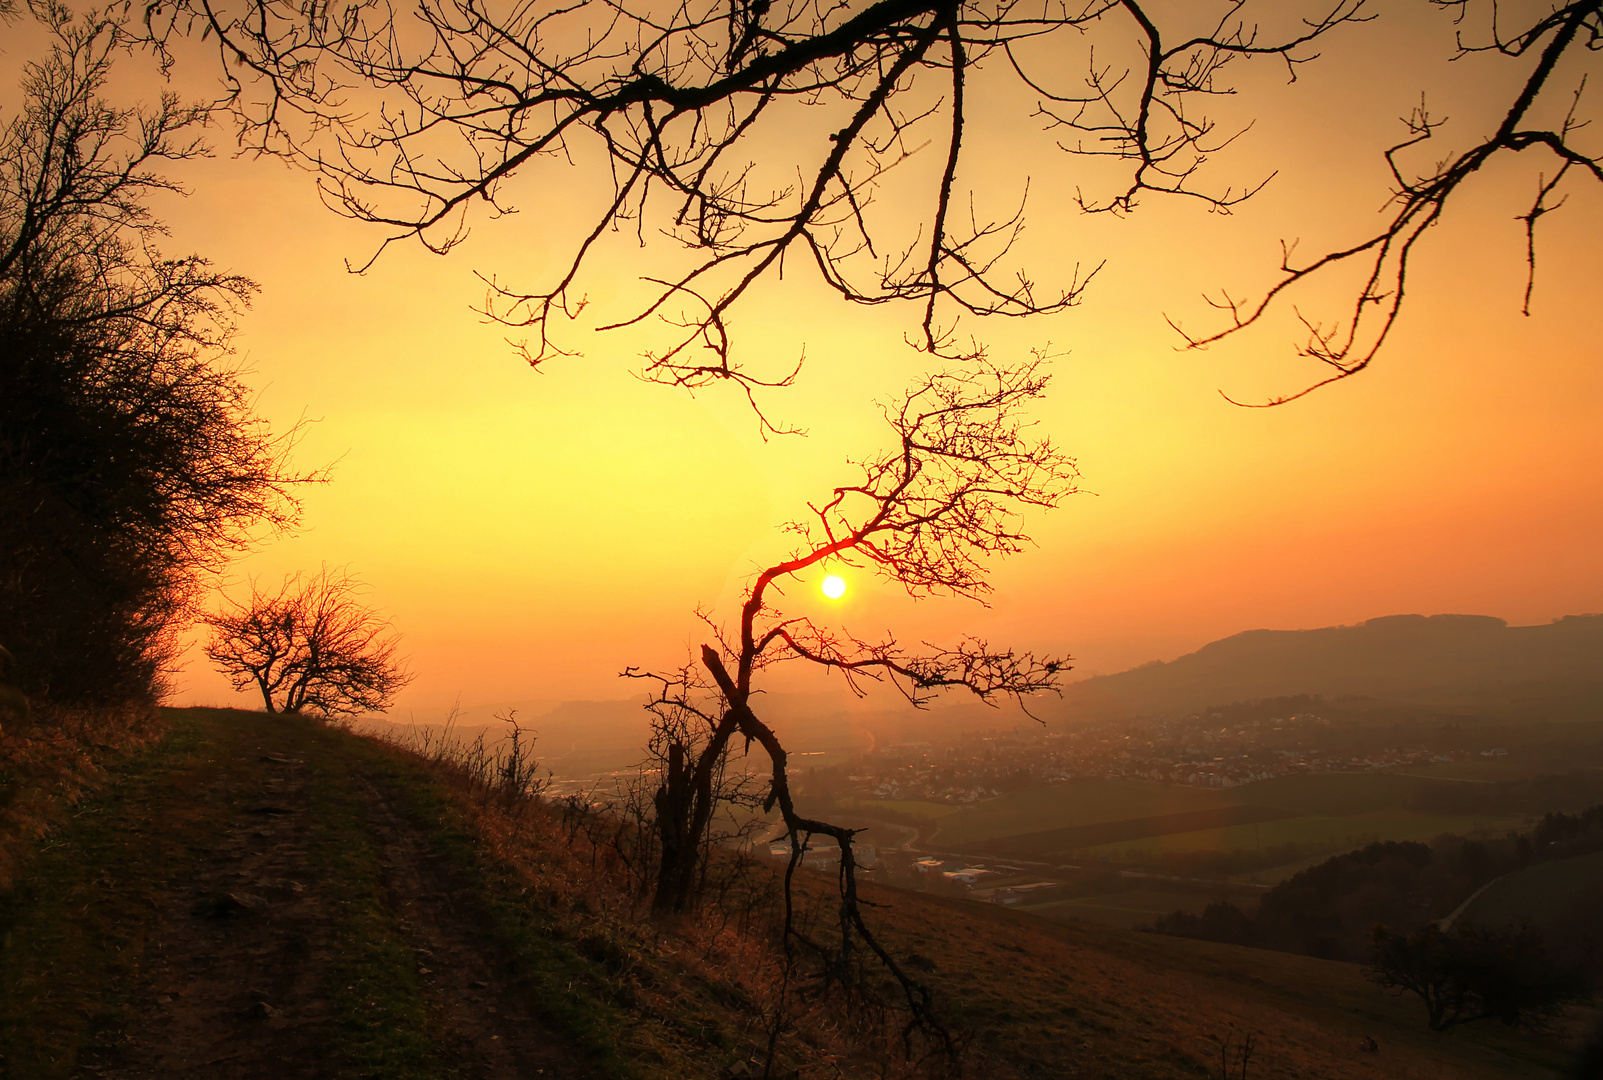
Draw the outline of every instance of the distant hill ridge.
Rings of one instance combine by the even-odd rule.
[[[1356,625],[1304,630],[1250,630],[1210,643],[1188,655],[1070,684],[1060,699],[1031,702],[1031,713],[1060,722],[1148,715],[1185,714],[1216,704],[1301,694],[1368,697],[1492,719],[1603,719],[1603,615],[1571,615],[1545,625],[1511,626],[1495,616],[1449,615],[1389,615]],[[876,706],[841,694],[776,694],[763,699],[763,714],[780,727],[793,753],[857,750],[909,741],[949,742],[965,731],[1010,728],[1028,720],[1010,710],[990,710],[956,694],[931,711],[919,712],[881,696]],[[516,708],[519,722],[538,733],[541,759],[562,776],[626,768],[640,761],[650,724],[640,698],[591,701],[520,701],[461,709],[457,734],[470,740],[482,731],[492,742],[505,735],[506,725],[494,718]],[[438,719],[417,724],[418,729],[441,730]],[[376,730],[392,727],[388,721],[372,721]]]
[[[1190,712],[1213,704],[1291,695],[1358,696],[1426,705],[1491,717],[1572,719],[1603,716],[1603,615],[1573,615],[1544,625],[1514,626],[1490,615],[1389,615],[1356,625],[1304,630],[1250,630],[1208,644],[1185,656],[1071,684],[1053,714],[1068,720]]]

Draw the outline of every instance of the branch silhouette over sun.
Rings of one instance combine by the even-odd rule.
[[[963,688],[986,702],[1051,691],[1069,667],[1067,658],[1018,652],[971,637],[950,646],[907,646],[890,636],[872,641],[778,609],[776,595],[784,582],[851,558],[918,598],[937,595],[983,600],[991,590],[985,574],[991,557],[1019,553],[1028,542],[1019,517],[1029,507],[1049,509],[1076,490],[1076,464],[1020,415],[1046,388],[1040,359],[1012,366],[992,364],[981,356],[974,365],[924,377],[900,400],[882,410],[895,436],[894,448],[855,464],[859,475],[810,507],[811,517],[787,527],[796,541],[789,557],[760,571],[748,587],[737,625],[725,628],[703,614],[714,636],[693,662],[669,674],[627,669],[624,674],[656,683],[650,704],[655,732],[672,736],[655,802],[661,854],[654,909],[681,912],[689,906],[703,853],[698,840],[710,826],[720,797],[713,779],[739,738],[762,749],[771,767],[764,810],[779,810],[792,850],[785,891],[813,837],[832,839],[841,851],[838,938],[826,939],[786,917],[786,954],[796,947],[817,963],[819,980],[866,990],[858,969],[865,949],[897,980],[906,1001],[908,1038],[919,1029],[946,1053],[956,1046],[932,1011],[929,990],[906,973],[876,939],[859,910],[852,829],[805,816],[794,804],[788,778],[788,754],[777,732],[758,716],[756,676],[775,664],[798,659],[839,673],[855,693],[865,693],[865,681],[887,682],[917,707],[947,688]],[[832,600],[844,595],[847,582],[836,573],[825,573],[819,587]]]

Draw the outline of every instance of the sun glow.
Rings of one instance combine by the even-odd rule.
[[[821,589],[825,596],[831,599],[840,599],[846,591],[846,582],[840,577],[830,573],[824,577],[821,584]]]

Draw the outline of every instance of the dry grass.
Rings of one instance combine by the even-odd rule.
[[[881,902],[882,933],[902,954],[929,957],[928,977],[958,1023],[979,1034],[972,1047],[974,1072],[980,1076],[1176,1077],[1218,1075],[1218,1041],[1253,1034],[1257,1042],[1248,1078],[1435,1078],[1558,1077],[1570,1052],[1562,1040],[1531,1036],[1490,1023],[1447,1036],[1427,1030],[1418,1001],[1387,997],[1350,964],[1212,943],[1185,941],[1085,924],[1057,925],[1021,912],[919,894],[880,890],[868,894]],[[1378,1041],[1378,1055],[1359,1049],[1366,1035]]]
[[[25,722],[8,722],[0,734],[0,892],[10,887],[26,857],[58,826],[68,812],[106,779],[108,764],[155,744],[166,731],[154,706],[132,705],[115,708],[77,709],[43,703]]]
[[[652,864],[637,812],[600,807],[581,799],[546,800],[509,790],[506,748],[487,751],[479,740],[454,745],[449,739],[396,748],[423,760],[441,781],[480,854],[509,874],[518,902],[541,917],[544,932],[577,943],[578,951],[597,969],[612,1002],[624,1005],[637,1023],[619,1037],[629,1045],[625,1056],[637,1064],[656,1062],[671,1076],[762,1076],[773,1051],[772,1076],[870,1076],[888,1078],[944,1072],[915,1035],[911,1061],[901,1045],[904,1013],[896,1008],[896,993],[866,984],[844,994],[838,985],[825,994],[805,957],[786,963],[780,873],[772,864],[718,851],[708,876],[707,902],[694,913],[664,918],[650,914]],[[834,883],[810,875],[797,895],[797,925],[810,930],[831,922]]]
[[[935,992],[941,1012],[964,1043],[963,1074],[1005,1080],[1028,1077],[1217,1077],[1222,1045],[1255,1036],[1249,1078],[1475,1078],[1559,1076],[1569,1052],[1563,1043],[1485,1025],[1449,1038],[1427,1031],[1415,1002],[1385,997],[1354,965],[1081,925],[1060,925],[1007,909],[869,886],[877,932]],[[903,1053],[896,988],[870,964],[858,993],[823,992],[805,962],[786,977],[776,869],[769,863],[722,857],[723,887],[715,900],[691,917],[652,920],[633,825],[608,814],[564,812],[562,803],[512,797],[497,781],[496,757],[433,746],[429,758],[482,852],[507,871],[512,890],[603,972],[613,998],[635,1018],[628,1058],[662,1063],[667,1075],[757,1076],[773,1044],[777,1077],[908,1077],[949,1071],[937,1061]],[[828,930],[836,892],[832,875],[803,874],[799,899],[800,922]],[[1378,1055],[1360,1049],[1366,1035],[1381,1046]]]

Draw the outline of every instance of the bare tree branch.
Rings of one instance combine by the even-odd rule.
[[[661,318],[669,334],[645,356],[645,377],[689,388],[731,379],[749,392],[787,380],[747,369],[729,329],[735,310],[756,284],[800,260],[850,303],[914,305],[922,348],[949,360],[962,357],[953,330],[964,315],[1030,316],[1063,310],[1078,301],[1096,269],[1043,288],[1009,256],[1023,226],[1024,205],[998,216],[982,210],[964,163],[972,83],[993,97],[1012,85],[1038,97],[1035,114],[1068,153],[1123,162],[1126,176],[1106,197],[1082,196],[1085,210],[1131,211],[1144,193],[1179,194],[1225,210],[1261,187],[1210,189],[1199,178],[1206,159],[1233,140],[1202,111],[1210,98],[1232,92],[1223,75],[1230,62],[1274,57],[1294,72],[1330,32],[1368,17],[1364,0],[1325,0],[1305,18],[1287,18],[1285,5],[1263,7],[1279,30],[1262,30],[1245,0],[1161,10],[1130,0],[990,0],[881,0],[860,4],[685,2],[663,8],[589,0],[494,9],[483,0],[426,0],[404,10],[373,0],[307,7],[291,0],[183,0],[148,10],[147,34],[160,45],[187,31],[213,38],[248,146],[296,159],[316,170],[331,208],[386,230],[384,245],[410,237],[441,253],[461,243],[478,206],[508,214],[505,182],[524,170],[560,183],[563,170],[606,162],[612,188],[547,282],[529,287],[492,278],[485,311],[530,333],[525,355],[532,365],[571,351],[553,338],[552,320],[572,319],[584,308],[583,273],[609,234],[629,230],[642,245],[656,231],[673,241],[640,277],[648,294],[604,329]],[[877,202],[889,172],[914,169],[917,204]],[[926,127],[944,126],[939,162],[920,157]],[[1100,62],[1096,42],[1131,62]],[[782,144],[784,168],[759,167]],[[1078,68],[1090,73],[1080,89],[1062,75]]]
[[[788,558],[757,573],[747,592],[738,627],[726,632],[705,615],[716,643],[701,647],[698,673],[690,668],[665,677],[631,670],[626,675],[655,679],[663,690],[652,699],[658,730],[696,728],[696,737],[675,736],[656,803],[662,859],[654,905],[658,911],[681,910],[692,903],[698,842],[718,802],[715,781],[736,734],[763,748],[771,768],[764,808],[778,808],[792,845],[786,895],[786,941],[819,960],[823,985],[844,984],[862,992],[855,973],[864,949],[899,981],[908,1015],[907,1039],[921,1030],[946,1052],[955,1045],[933,1012],[929,991],[904,971],[871,933],[859,906],[852,830],[800,814],[790,794],[785,746],[754,707],[755,674],[778,662],[801,661],[840,673],[858,694],[867,680],[888,680],[916,707],[946,688],[965,689],[987,703],[1052,690],[1068,667],[1065,659],[1004,650],[970,638],[953,647],[905,648],[894,639],[872,642],[786,614],[774,604],[779,585],[827,561],[865,566],[919,596],[946,594],[982,600],[989,590],[984,574],[989,557],[1017,552],[1028,542],[1018,519],[1025,507],[1050,508],[1075,490],[1075,464],[1030,427],[1021,412],[1046,390],[1040,360],[1005,368],[976,355],[963,367],[926,377],[884,411],[895,448],[855,466],[858,475],[790,528],[798,543]],[[842,852],[837,940],[816,940],[794,922],[788,883],[813,836],[830,837]]]
[[[1538,57],[1496,130],[1463,152],[1448,157],[1423,174],[1409,174],[1402,162],[1403,154],[1434,139],[1445,121],[1431,116],[1424,102],[1404,121],[1408,137],[1385,151],[1395,187],[1386,221],[1378,232],[1356,243],[1304,263],[1292,262],[1290,245],[1284,251],[1281,280],[1256,301],[1244,302],[1226,295],[1209,302],[1228,316],[1224,329],[1192,337],[1171,320],[1190,348],[1203,348],[1254,325],[1300,285],[1350,264],[1359,268],[1364,278],[1345,320],[1328,323],[1297,314],[1307,334],[1297,352],[1327,365],[1333,372],[1297,391],[1256,404],[1255,408],[1280,405],[1363,371],[1377,356],[1402,311],[1414,247],[1439,220],[1452,197],[1490,162],[1528,150],[1546,151],[1559,163],[1552,178],[1541,177],[1531,209],[1517,218],[1525,224],[1528,273],[1522,311],[1529,315],[1536,268],[1535,223],[1563,203],[1549,201],[1571,170],[1603,182],[1603,154],[1582,151],[1575,139],[1586,123],[1577,114],[1587,78],[1582,73],[1573,85],[1568,108],[1556,126],[1529,123],[1560,62],[1603,50],[1603,0],[1575,0],[1535,19],[1509,37],[1497,25],[1495,4],[1490,41],[1476,46],[1460,42],[1460,55],[1492,51],[1518,60],[1534,50]],[[1464,12],[1471,0],[1431,0],[1438,6]]]

